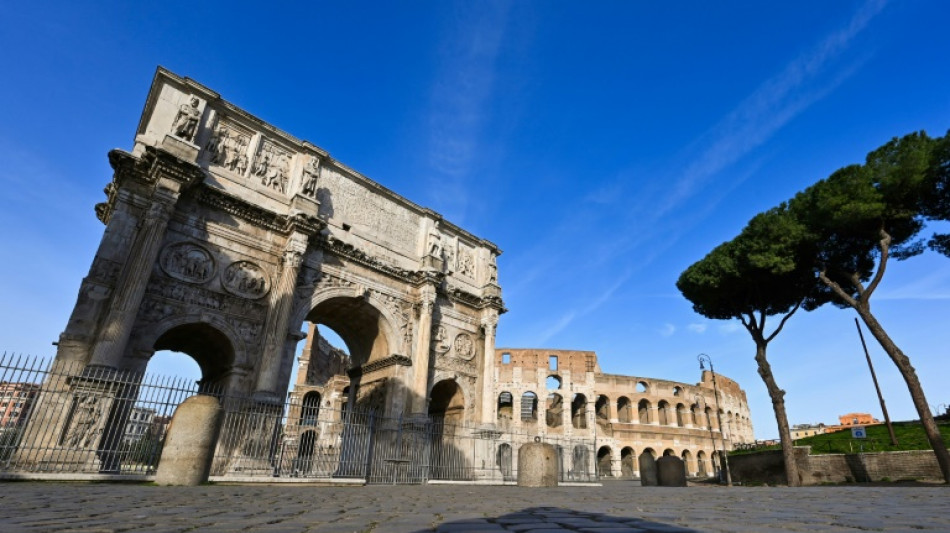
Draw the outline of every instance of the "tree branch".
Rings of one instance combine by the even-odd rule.
[[[848,294],[835,282],[827,277],[824,269],[819,272],[819,279],[827,286],[832,289],[832,291],[849,305],[854,308],[857,308],[858,302]]]
[[[788,320],[801,306],[805,299],[801,299],[794,307],[794,308],[781,319],[780,323],[776,329],[765,341],[767,343],[771,342],[783,328],[785,324]]]
[[[884,229],[880,229],[880,234],[881,238],[880,242],[881,256],[878,269],[872,281],[868,287],[862,299],[865,303],[870,299],[871,295],[877,287],[881,280],[885,272],[889,254],[889,248],[892,238]]]

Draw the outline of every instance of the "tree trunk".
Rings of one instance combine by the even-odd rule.
[[[784,402],[785,391],[779,388],[774,378],[770,365],[767,360],[766,355],[767,343],[756,340],[756,354],[755,359],[758,364],[758,372],[765,384],[772,401],[780,438],[787,482],[788,486],[798,487],[802,484],[801,477],[794,453],[794,448],[790,433]]]
[[[907,385],[909,391],[930,445],[933,449],[943,477],[946,483],[950,483],[950,455],[931,412],[915,370],[907,356],[901,351],[884,330],[866,305],[853,306],[872,334],[895,364]]]

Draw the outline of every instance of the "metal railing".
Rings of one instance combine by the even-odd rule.
[[[517,480],[518,448],[535,440],[536,433],[461,422],[454,419],[428,416],[385,417],[376,412],[306,405],[294,395],[285,403],[269,404],[223,393],[208,385],[181,379],[3,354],[0,358],[0,477],[46,474],[80,478],[122,476],[148,477],[156,472],[166,432],[177,405],[195,394],[211,394],[220,400],[224,418],[212,461],[211,477],[269,481],[289,479],[351,479],[373,484],[413,484],[446,482],[503,483]],[[595,440],[591,437],[542,435],[541,440],[556,446],[559,480],[565,482],[589,482],[598,478]]]
[[[0,358],[0,475],[19,472],[130,475],[152,474],[157,465],[165,432],[175,409],[184,399],[199,392],[199,384],[180,378],[146,375],[134,372],[121,372],[66,362],[56,362],[4,353]]]

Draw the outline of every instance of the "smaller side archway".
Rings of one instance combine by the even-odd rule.
[[[572,426],[577,429],[587,429],[587,397],[583,394],[578,393],[573,396],[571,406],[571,418]]]
[[[612,451],[610,447],[606,446],[602,446],[597,453],[597,473],[599,477],[613,477],[612,466]]]
[[[634,449],[628,446],[621,449],[621,476],[628,479],[634,477],[636,470],[636,455]]]
[[[528,391],[522,394],[520,407],[521,409],[521,421],[527,423],[533,423],[537,422],[538,416],[538,395],[531,391]]]
[[[632,405],[630,399],[625,396],[621,396],[617,402],[618,423],[630,423],[633,421],[632,410]]]
[[[658,422],[660,426],[665,426],[670,424],[669,415],[670,405],[666,400],[661,400],[658,405]]]
[[[640,424],[650,424],[652,421],[652,406],[650,402],[645,399],[641,399],[638,404],[638,415]]]

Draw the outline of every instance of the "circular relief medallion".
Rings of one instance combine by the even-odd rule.
[[[237,261],[228,266],[223,273],[222,283],[225,289],[232,294],[246,298],[255,299],[262,297],[269,291],[269,282],[266,274],[260,266],[248,261]]]
[[[196,244],[184,242],[166,246],[162,253],[160,260],[160,265],[163,271],[173,278],[192,283],[204,283],[211,279],[215,272],[215,266],[214,259],[208,251]]]
[[[457,356],[465,360],[471,360],[474,356],[474,344],[470,336],[465,333],[461,333],[456,336],[454,343],[455,352]]]

